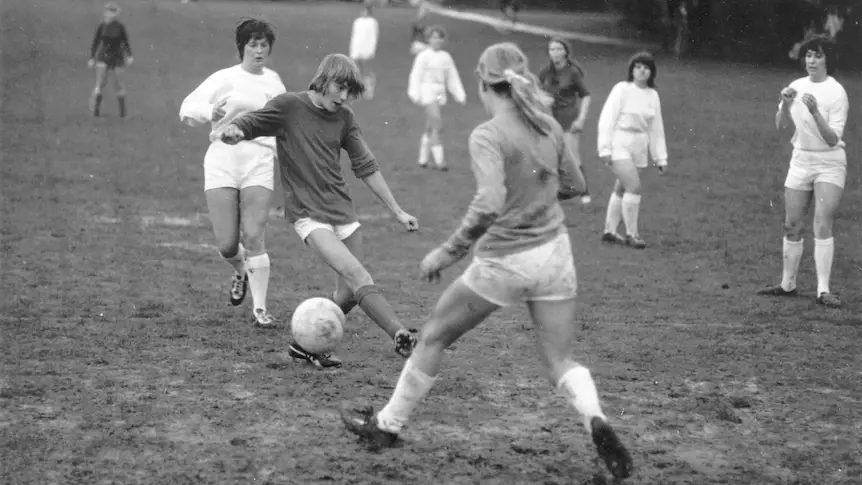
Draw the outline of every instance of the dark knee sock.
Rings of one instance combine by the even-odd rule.
[[[117,97],[119,106],[119,111],[120,117],[125,117],[126,115],[126,100],[125,95],[121,95]]]
[[[380,292],[377,286],[372,284],[358,288],[354,293],[354,297],[357,303],[368,316],[391,337],[394,338],[395,334],[403,328],[392,307]]]

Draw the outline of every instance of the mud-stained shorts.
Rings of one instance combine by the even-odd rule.
[[[528,301],[560,301],[574,298],[577,293],[577,282],[575,265],[568,232],[564,230],[550,241],[538,247],[517,253],[499,257],[475,257],[461,278],[465,285],[480,296],[489,301],[500,306],[508,306]]]

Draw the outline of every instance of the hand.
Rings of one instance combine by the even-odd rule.
[[[659,172],[660,175],[665,175],[667,174],[668,168],[667,164],[659,165],[657,163],[657,168]]]
[[[812,114],[818,111],[818,103],[816,99],[813,95],[807,93],[802,96],[801,100],[806,106]]]
[[[244,140],[245,136],[241,129],[234,124],[230,124],[223,130],[220,137],[222,142],[229,145],[235,145]]]
[[[133,64],[134,60],[135,59],[131,56],[129,56],[126,60],[125,62],[126,66],[130,66]]]
[[[94,59],[90,59],[87,64],[88,68],[93,68],[95,65],[95,61]]]
[[[458,258],[450,252],[442,248],[438,247],[427,254],[420,264],[420,275],[423,280],[431,282],[438,282],[440,279],[440,273],[445,269],[457,262]]]
[[[787,105],[793,102],[798,92],[793,88],[788,87],[782,90],[780,95],[782,100]]]
[[[607,166],[607,167],[611,167],[612,165],[612,160],[611,156],[602,156],[600,158],[603,164]]]
[[[222,100],[216,103],[213,108],[211,118],[212,122],[216,122],[220,120],[224,117],[226,113],[224,107],[227,101],[226,99],[222,99]]]
[[[579,118],[572,122],[570,126],[569,131],[572,133],[580,133],[583,131],[584,127],[585,121]]]
[[[396,214],[396,219],[406,228],[408,232],[416,232],[419,228],[418,219],[415,217],[405,212],[402,211]]]

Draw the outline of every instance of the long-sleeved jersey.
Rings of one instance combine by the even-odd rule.
[[[578,67],[570,63],[560,69],[549,63],[540,70],[538,77],[544,90],[554,97],[554,102],[552,109],[555,117],[565,130],[569,130],[569,126],[576,119],[579,113],[579,100],[591,95],[585,84],[582,72]]]
[[[355,19],[353,23],[349,50],[349,54],[352,59],[372,59],[375,55],[378,42],[379,32],[379,24],[375,17],[369,16],[363,16]]]
[[[436,50],[428,48],[417,54],[409,77],[408,96],[415,102],[420,101],[422,85],[432,85],[440,87],[445,93],[447,89],[459,103],[464,103],[466,99],[466,94],[453,59],[449,53],[443,50]]]
[[[664,128],[659,95],[654,88],[640,88],[632,82],[623,81],[616,84],[613,88],[605,102],[598,121],[598,151],[600,157],[610,156],[612,152],[614,134],[619,131],[644,134],[648,136],[649,142],[649,153],[655,163],[659,165],[666,164],[668,158]]]
[[[116,59],[124,59],[132,56],[132,52],[129,41],[127,32],[123,24],[117,20],[113,20],[109,23],[103,22],[99,24],[95,31],[94,37],[91,45],[90,58],[95,60]]]
[[[241,115],[261,108],[272,99],[287,91],[277,73],[265,67],[262,74],[252,74],[238,65],[214,72],[183,100],[179,114],[182,121],[192,127],[207,123],[213,123],[209,136],[210,143],[219,141],[222,128]],[[269,137],[256,139],[248,142],[258,144],[274,152],[276,146],[275,138]],[[225,116],[214,123],[212,117],[214,106],[223,101]]]
[[[789,87],[795,89],[797,94],[790,108],[790,113],[795,126],[795,131],[791,141],[794,148],[798,150],[811,151],[829,151],[844,147],[845,143],[842,139],[848,115],[849,107],[848,96],[841,84],[831,77],[820,83],[814,83],[806,76],[792,82]],[[801,99],[804,94],[811,94],[817,101],[819,113],[838,137],[839,143],[834,147],[830,147],[822,137],[813,116]]]
[[[459,229],[450,238],[447,245],[464,254],[475,243],[474,255],[498,257],[537,247],[549,241],[565,230],[564,215],[559,200],[577,196],[573,175],[577,168],[571,149],[567,146],[561,127],[548,115],[548,120],[552,125],[552,132],[546,136],[539,136],[524,124],[517,112],[513,109],[479,125],[470,135],[469,142],[472,169],[476,180],[477,191]]]
[[[330,112],[313,104],[307,92],[299,93],[290,92],[276,97],[263,108],[244,115],[232,122],[243,131],[246,140],[262,137],[277,137],[277,154],[285,196],[286,216],[291,223],[306,218],[333,225],[343,225],[358,221],[342,169],[340,158],[342,149],[348,154],[353,172],[358,179],[366,178],[379,170],[379,165],[365,142],[352,110],[344,105],[336,112]]]

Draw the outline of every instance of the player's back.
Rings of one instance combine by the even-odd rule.
[[[564,226],[564,214],[558,200],[560,181],[559,172],[563,147],[562,130],[557,122],[547,115],[542,115],[552,127],[552,134],[542,135],[528,127],[514,109],[488,121],[476,128],[471,136],[471,146],[487,144],[487,148],[479,151],[501,159],[506,194],[504,205],[496,220],[477,247],[477,252],[515,252],[540,245],[555,237]]]

